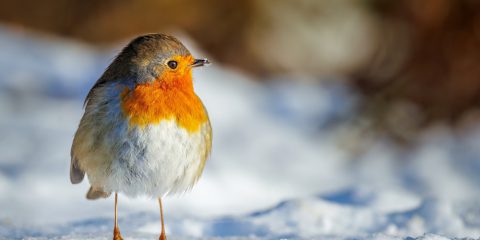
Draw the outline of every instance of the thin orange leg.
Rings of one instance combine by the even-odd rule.
[[[159,239],[162,240],[166,240],[165,230],[164,225],[163,206],[162,203],[161,198],[158,198],[160,209],[161,225],[161,234]]]
[[[118,227],[117,216],[117,211],[118,199],[118,195],[116,191],[115,194],[115,199],[114,216],[114,231],[113,240],[123,240],[122,235],[121,237],[120,231]]]

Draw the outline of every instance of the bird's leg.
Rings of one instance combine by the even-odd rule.
[[[121,237],[120,231],[118,227],[117,216],[118,195],[116,191],[115,194],[115,199],[114,216],[114,231],[113,240],[123,240],[122,235]]]
[[[164,224],[163,207],[161,198],[158,198],[160,209],[161,226],[161,234],[159,240],[166,240],[166,238]]]

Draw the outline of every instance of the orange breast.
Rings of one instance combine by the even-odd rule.
[[[123,112],[129,119],[129,124],[135,126],[145,126],[149,124],[157,124],[164,120],[175,120],[179,126],[192,133],[199,131],[202,124],[209,120],[201,101],[196,95],[193,90],[191,75],[183,78],[178,78],[178,76],[169,76],[168,75],[162,77],[162,81],[158,80],[151,83],[139,84],[133,89],[126,89],[122,94],[122,108]]]

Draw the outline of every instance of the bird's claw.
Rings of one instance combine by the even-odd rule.
[[[166,236],[164,232],[162,232],[159,238],[159,240],[166,240]]]
[[[113,240],[123,240],[123,239],[118,228],[114,228],[114,231]]]

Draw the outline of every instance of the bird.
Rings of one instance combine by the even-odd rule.
[[[74,136],[71,149],[70,180],[72,184],[79,184],[87,176],[90,186],[85,198],[92,200],[107,198],[114,192],[114,223],[113,240],[122,239],[117,219],[118,194],[122,193],[128,197],[146,196],[158,200],[160,210],[161,230],[159,240],[166,240],[162,200],[165,196],[190,190],[200,177],[211,152],[212,142],[212,130],[208,114],[202,100],[195,94],[192,77],[192,69],[210,64],[208,59],[196,59],[178,39],[167,34],[155,33],[136,37],[122,49],[89,91],[84,102],[84,113]]]

